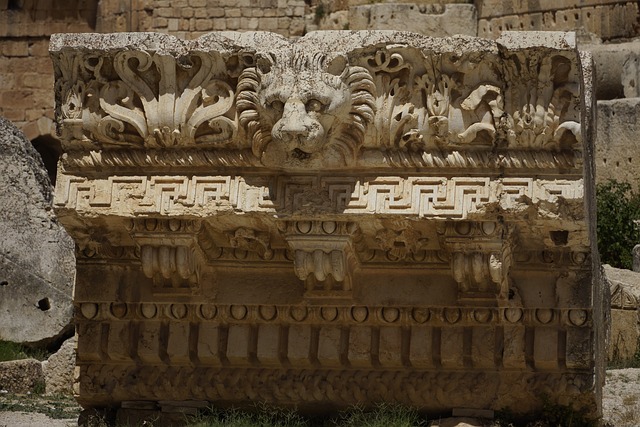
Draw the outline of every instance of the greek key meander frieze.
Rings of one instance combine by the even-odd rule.
[[[558,162],[540,153],[549,150],[561,153],[560,159],[582,147],[578,64],[566,52],[540,49],[519,50],[506,57],[500,54],[501,45],[487,43],[477,46],[478,51],[461,53],[454,47],[462,42],[436,43],[428,36],[374,33],[366,44],[354,44],[360,37],[345,33],[339,40],[312,34],[292,43],[272,34],[264,33],[253,39],[223,34],[206,36],[210,47],[188,50],[188,43],[167,37],[154,47],[140,38],[138,49],[74,49],[70,47],[82,37],[55,36],[52,51],[56,66],[57,119],[69,147],[89,149],[94,142],[107,150],[122,148],[179,149],[190,147],[215,148],[206,158],[200,155],[187,162],[250,166],[260,163],[269,167],[298,169],[332,167],[383,165],[374,152],[366,156],[363,150],[374,149],[393,163],[474,165],[473,158],[483,159],[481,153],[504,148],[533,151],[522,164]],[[148,163],[140,155],[104,153],[81,162]],[[509,155],[489,161],[495,167],[510,161]],[[570,165],[577,160],[570,154]]]
[[[55,205],[60,208],[107,213],[116,208],[125,209],[128,214],[194,215],[199,216],[231,211],[288,213],[293,214],[399,214],[419,217],[454,218],[463,219],[483,204],[498,203],[507,210],[521,199],[527,199],[533,202],[581,199],[583,195],[582,180],[545,180],[528,177],[515,178],[463,177],[402,177],[394,176],[376,177],[304,176],[294,177],[276,176],[271,178],[258,176],[114,176],[103,179],[89,179],[77,176],[60,175],[56,190]]]

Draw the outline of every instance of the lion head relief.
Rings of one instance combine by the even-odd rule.
[[[374,83],[368,70],[362,67],[348,65],[345,57],[339,56],[331,60],[321,53],[311,54],[295,50],[285,58],[271,56],[258,58],[256,66],[245,69],[239,78],[237,101],[240,122],[251,139],[253,153],[267,166],[291,168],[314,168],[343,166],[353,162],[363,141],[367,125],[373,121],[374,109]]]

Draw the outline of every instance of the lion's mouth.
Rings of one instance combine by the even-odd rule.
[[[300,160],[306,160],[310,158],[311,157],[311,153],[306,152],[298,148],[295,148],[292,152],[292,156],[297,159]]]

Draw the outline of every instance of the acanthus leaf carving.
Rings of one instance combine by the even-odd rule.
[[[148,148],[199,145],[223,146],[233,140],[238,129],[233,115],[234,93],[230,84],[221,76],[216,75],[220,68],[224,68],[220,56],[194,52],[182,59],[146,51],[125,51],[117,52],[113,57],[78,56],[67,67],[89,80],[88,89],[68,88],[65,92],[67,100],[63,101],[63,120],[67,126],[74,127],[73,120],[78,118],[78,113],[66,112],[70,105],[82,105],[85,137],[106,144]],[[74,138],[83,139],[76,131]]]
[[[525,82],[510,90],[506,107],[512,112],[507,122],[509,146],[524,147],[531,149],[551,149],[555,150],[576,148],[582,142],[581,127],[575,116],[577,95],[579,91],[576,83],[571,78],[571,74],[576,73],[575,66],[565,57],[560,55],[527,56],[515,53],[513,60],[505,64],[508,78]]]
[[[380,155],[391,158],[414,155],[436,156],[453,153],[483,153],[496,149],[564,152],[580,150],[581,137],[578,98],[577,65],[561,53],[546,55],[524,49],[505,57],[490,51],[481,54],[426,50],[400,42],[404,38],[396,35],[383,43],[352,50],[348,45],[327,51],[317,40],[305,40],[287,45],[265,41],[241,42],[228,52],[195,50],[178,54],[150,49],[116,49],[109,51],[57,52],[58,76],[58,115],[66,139],[87,148],[90,140],[108,149],[154,149],[204,147],[218,151],[221,165],[232,158],[230,166],[261,164],[269,168],[298,170],[347,167],[378,167]],[[253,157],[238,153],[251,148]]]

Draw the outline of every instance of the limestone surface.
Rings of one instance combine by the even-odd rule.
[[[294,41],[269,33],[212,33],[191,42],[160,34],[60,35],[53,37],[50,49],[56,70],[56,117],[66,153],[59,168],[54,205],[60,220],[78,243],[76,307],[79,402],[88,407],[120,406],[122,417],[166,406],[175,412],[211,401],[239,406],[257,400],[307,411],[329,410],[384,401],[414,406],[434,414],[465,408],[475,413],[508,408],[521,414],[541,409],[543,395],[557,403],[586,409],[593,418],[599,416],[604,360],[605,305],[593,225],[593,73],[591,56],[576,49],[574,36],[566,33],[505,33],[497,42],[464,36],[439,39],[409,32],[379,31],[314,32]]]
[[[42,370],[46,386],[45,391],[49,394],[65,394],[69,395],[73,394],[74,373],[76,361],[76,353],[77,339],[74,337],[64,342],[58,351],[53,354],[46,360],[42,362]]]
[[[39,155],[30,143],[15,126],[5,119],[0,118],[0,226],[0,324],[0,340],[28,343],[45,343],[58,336],[70,326],[72,314],[72,295],[75,271],[74,243],[58,222],[52,209],[53,189]]]
[[[467,4],[440,4],[388,3],[376,3],[366,5],[352,6],[349,10],[349,29],[356,30],[374,29],[379,30],[399,30],[410,31],[436,37],[444,37],[460,34],[473,36],[477,35],[477,18],[475,5]]]
[[[638,137],[640,130],[640,98],[623,98],[619,99],[598,101],[597,115],[598,124],[595,149],[597,182],[606,182],[611,179],[615,179],[621,182],[628,182],[636,189],[640,178],[638,165],[640,160],[636,154]]]
[[[638,301],[640,301],[640,273],[627,270],[614,268],[608,265],[604,265],[605,280],[610,289],[611,297],[611,329],[608,350],[608,359],[615,362],[621,362],[631,360],[638,350],[638,344],[640,337],[640,329],[638,321]]]
[[[38,360],[32,359],[25,359],[13,361],[0,362],[0,390],[4,390],[5,392],[25,394],[29,392],[37,391],[42,392],[44,387],[44,382],[41,364]]]

